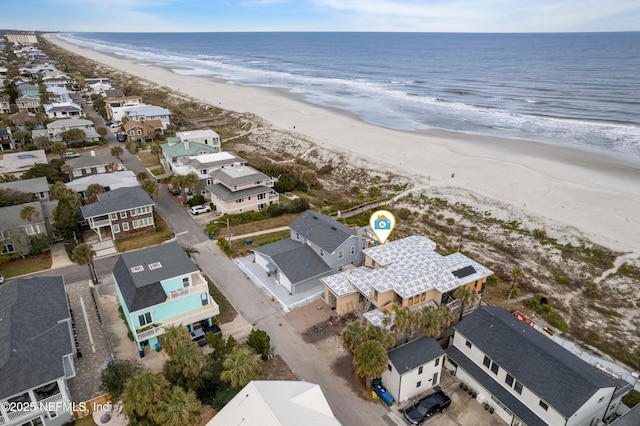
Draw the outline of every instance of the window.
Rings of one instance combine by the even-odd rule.
[[[189,286],[189,277],[185,277],[182,279],[183,287],[184,288],[190,287]]]
[[[118,233],[120,232],[120,228],[119,224],[114,224],[112,225],[113,231],[114,233]]]
[[[355,246],[352,246],[351,249],[351,254],[354,255],[355,253]]]
[[[236,199],[235,202],[237,203],[241,203],[245,201],[245,199],[243,198],[238,198],[240,199]]]
[[[471,342],[467,340],[465,344],[468,348],[472,348],[472,346]]]
[[[438,366],[439,364],[440,358],[438,358],[435,360],[435,364],[433,365]]]
[[[29,235],[33,235],[37,233],[37,224],[35,229],[33,224],[29,224],[24,227],[27,234]]]
[[[544,402],[541,400],[539,402],[540,407],[542,407],[545,411],[548,410],[548,405]]]
[[[388,369],[391,373],[392,370],[393,372],[392,367],[389,363],[388,365]]]
[[[366,245],[367,245],[366,241],[363,241],[362,246],[363,251],[365,248],[366,250]]]
[[[320,256],[323,256],[324,254],[324,253],[323,249],[320,249]]]
[[[13,253],[15,250],[13,245],[12,244],[8,244],[3,246],[2,254],[4,254]]]
[[[338,273],[339,272],[342,272],[344,268],[343,269],[343,265],[339,265],[337,268]]]
[[[97,169],[97,173],[104,173],[106,172],[106,168],[103,166],[98,166]]]
[[[338,259],[342,259],[344,256],[344,251],[342,250],[341,249],[338,253]]]
[[[418,370],[418,374],[422,374],[423,372],[423,366],[420,366]]]
[[[122,229],[122,231],[129,231],[129,223],[127,222],[123,222],[121,223]]]
[[[212,180],[211,179],[207,179],[207,185],[212,185]]]
[[[299,240],[300,238],[299,237],[299,233],[296,232],[296,239]]]
[[[144,314],[138,316],[140,327],[153,323],[152,322],[152,317],[150,312],[148,312]]]
[[[74,169],[72,172],[72,174],[74,177],[78,177],[82,176],[82,170],[78,169]]]
[[[110,218],[113,222],[114,221],[118,219],[118,215],[117,213],[114,213],[110,214]]]
[[[201,171],[200,169],[201,175],[205,175],[207,174],[207,170],[206,169],[202,169]]]
[[[513,386],[514,378],[509,374],[507,374],[505,379],[505,383],[511,387]]]
[[[264,193],[260,194],[258,194],[257,197],[258,200],[262,200],[266,198],[266,194]]]
[[[417,388],[421,387],[421,381],[418,381],[416,385]]]
[[[121,211],[120,214],[120,218],[122,219],[127,218],[127,212],[125,211]]]
[[[207,293],[202,293],[201,296],[201,300],[202,306],[206,306],[208,303],[208,298]]]
[[[497,374],[499,370],[499,366],[494,362],[492,362],[491,369],[492,372],[497,375]]]
[[[515,384],[514,389],[518,394],[522,394],[523,386],[520,382],[516,381]]]
[[[489,368],[491,364],[491,360],[486,356],[484,356],[483,365],[488,368]]]

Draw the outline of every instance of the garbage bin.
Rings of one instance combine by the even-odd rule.
[[[139,354],[140,358],[144,358],[145,354],[145,352],[144,348],[140,348],[139,350]]]
[[[208,238],[212,240],[214,238],[214,234],[210,232],[209,234],[208,232]]]

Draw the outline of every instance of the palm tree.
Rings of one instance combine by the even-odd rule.
[[[150,151],[151,153],[156,155],[157,157],[158,163],[160,163],[160,153],[161,155],[163,151],[160,145],[160,144],[153,142],[150,147]]]
[[[392,333],[384,329],[370,324],[367,327],[365,333],[366,340],[369,341],[374,340],[380,342],[386,349],[390,349],[396,345],[396,336]]]
[[[62,142],[55,142],[51,147],[51,152],[59,155],[61,160],[63,159],[63,154],[66,152],[67,148],[66,144]]]
[[[142,170],[144,171],[141,171],[136,174],[136,178],[139,183],[143,183],[143,182],[151,179],[151,177],[147,171],[146,170]]]
[[[168,374],[166,377],[175,384],[181,385],[188,389],[195,390],[201,385],[201,371],[206,361],[206,357],[197,345],[190,342],[178,347],[170,360],[165,365],[165,369]]]
[[[159,193],[159,187],[155,180],[148,179],[150,180],[146,180],[141,183],[141,187],[152,199],[156,197]]]
[[[185,246],[187,247],[183,247],[184,252],[191,258],[195,255],[200,253],[198,249],[192,246]]]
[[[459,321],[462,321],[464,311],[466,306],[472,306],[479,299],[479,295],[475,289],[465,286],[461,286],[454,292],[454,296],[456,300],[460,303],[460,310]]]
[[[524,277],[524,273],[522,269],[515,267],[517,268],[513,268],[510,272],[511,280],[511,284],[508,293],[508,297],[507,301],[509,302],[512,295],[514,289],[518,287],[519,283]]]
[[[199,413],[201,404],[194,391],[190,390],[186,391],[180,386],[174,386],[164,400],[160,400],[156,419],[157,423],[166,426],[174,426],[193,425],[197,423],[197,417]]]
[[[370,387],[371,381],[373,378],[381,376],[387,368],[388,359],[387,350],[380,342],[374,340],[370,340],[359,346],[354,353],[353,362],[356,368],[356,373],[361,377],[365,378],[367,389]]]
[[[176,191],[178,191],[182,196],[182,191],[184,188],[184,176],[175,174],[171,177],[170,183],[171,187]]]
[[[397,305],[393,305],[393,310],[395,315],[394,322],[396,332],[403,335],[405,339],[405,344],[409,340],[413,333],[414,323],[415,323],[413,314],[409,307],[401,307]]]
[[[232,350],[223,363],[223,370],[219,377],[224,381],[230,383],[233,388],[240,388],[256,378],[259,366],[259,361],[255,353],[251,348],[238,346]]]
[[[98,195],[105,192],[105,189],[102,185],[95,183],[94,184],[90,184],[85,191],[85,194],[90,203],[96,202],[98,199]]]
[[[93,263],[93,259],[96,255],[96,253],[93,249],[92,246],[85,243],[80,243],[74,248],[72,252],[71,259],[74,263],[81,265],[88,265],[93,283],[96,284],[98,283],[98,279],[95,271],[95,267]]]
[[[125,411],[129,418],[142,418],[155,419],[161,413],[161,408],[157,401],[168,400],[170,384],[164,376],[152,373],[151,371],[144,370],[129,378],[125,383],[122,395]]]
[[[180,326],[170,326],[165,328],[165,332],[159,337],[161,346],[165,351],[169,357],[172,357],[180,347],[191,344],[190,336],[187,328]]]
[[[190,173],[188,174],[183,176],[182,179],[182,184],[184,189],[189,189],[193,192],[198,184],[199,180],[198,176],[194,173]]]
[[[112,172],[117,172],[118,170],[118,164],[114,162],[110,162],[106,168]]]
[[[367,340],[366,333],[366,328],[358,321],[349,324],[343,329],[342,334],[342,344],[343,348],[351,353],[353,353],[357,347]]]
[[[116,157],[119,160],[121,160],[121,157],[120,157],[124,152],[123,148],[119,146],[116,146],[112,147],[110,152],[112,156]]]
[[[61,171],[66,174],[69,175],[72,173],[73,169],[74,168],[70,165],[65,163],[65,164],[61,166]]]
[[[40,214],[36,209],[35,207],[30,205],[25,205],[20,211],[20,218],[24,221],[30,222],[34,219],[38,217]]]
[[[448,306],[444,305],[440,305],[439,307],[427,306],[419,311],[419,329],[422,335],[437,338],[442,334],[442,329],[447,327],[455,320],[455,316]]]

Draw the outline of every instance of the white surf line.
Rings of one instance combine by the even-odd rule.
[[[95,347],[94,341],[92,335],[92,334],[89,323],[86,310],[83,299],[84,298],[80,297],[80,302],[82,309],[89,337],[90,343],[91,343],[92,351],[94,354],[96,352]]]

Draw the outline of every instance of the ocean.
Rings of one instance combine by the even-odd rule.
[[[349,111],[369,123],[390,128],[409,131],[436,129],[565,145],[573,145],[640,157],[640,32],[614,33],[469,34],[439,33],[304,33],[65,33],[58,36],[67,42],[136,60],[141,63],[162,65],[173,69],[174,73],[220,78],[231,84],[270,87],[286,90],[310,103]]]

